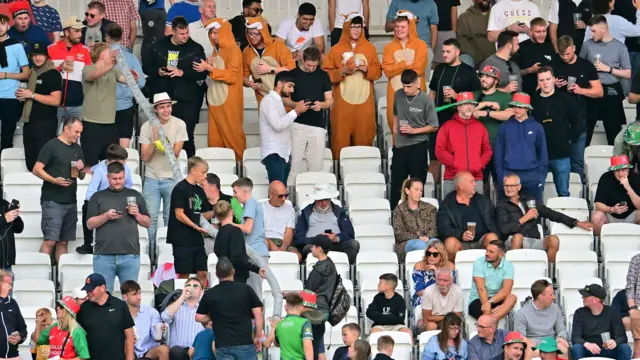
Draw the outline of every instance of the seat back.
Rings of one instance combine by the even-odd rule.
[[[530,276],[535,276],[546,277],[548,274],[548,259],[545,251],[532,249],[518,249],[516,250],[511,250],[506,253],[506,259],[513,264],[515,273],[520,274],[526,274]]]
[[[340,252],[330,251],[327,255],[334,263],[336,267],[337,273],[341,276],[343,280],[350,278],[350,266],[349,262],[348,257],[345,253]],[[306,275],[307,279],[311,272],[313,267],[318,261],[315,257],[311,256],[307,256],[306,261]]]
[[[201,149],[196,150],[196,155],[204,159],[209,165],[209,169],[216,169],[216,174],[221,173],[236,174],[236,163],[235,154],[233,149],[223,148],[218,148],[211,147],[207,148]]]
[[[588,231],[576,226],[573,229],[569,228],[563,224],[557,223],[553,223],[551,227],[551,234],[556,235],[560,241],[560,250],[574,250],[581,251],[579,250],[589,251],[594,249],[593,242],[593,231]]]
[[[62,283],[68,282],[77,283],[76,287],[83,284],[87,276],[93,273],[93,255],[85,255],[74,253],[68,253],[61,256],[58,264],[59,280]]]
[[[393,338],[395,343],[392,355],[392,358],[399,359],[412,359],[413,348],[411,336],[407,333],[402,332],[398,331],[384,331],[371,334],[369,338],[369,342],[371,346],[372,352],[372,358],[378,353],[376,344],[378,340],[381,336],[389,336]]]
[[[632,224],[621,223],[617,224],[606,224],[601,227],[601,239],[602,253],[604,254],[612,250],[629,250],[633,251],[640,250],[640,225]]]
[[[556,278],[560,284],[564,278],[572,278],[584,276],[596,277],[598,274],[598,262],[597,255],[594,251],[586,250],[559,250],[556,256]]]
[[[358,225],[391,224],[391,213],[389,201],[385,199],[352,199],[349,208],[349,215],[354,226]]]
[[[130,148],[126,148],[127,154],[128,152],[128,157],[126,161],[126,163],[129,168],[131,172],[131,174],[139,174],[140,161],[140,157],[138,151],[135,149]]]
[[[347,174],[357,172],[381,172],[381,156],[380,151],[377,147],[369,146],[350,146],[342,149],[340,153],[340,167],[342,178],[344,178]]]
[[[12,267],[12,271],[16,280],[27,279],[51,280],[51,275],[52,271],[50,258],[48,254],[37,252],[17,252],[15,263]]]
[[[347,203],[350,199],[375,198],[386,198],[386,185],[384,175],[380,173],[361,173],[351,172],[344,177],[345,198]]]
[[[3,180],[5,179],[5,174],[16,173],[25,173],[29,171],[26,166],[25,157],[25,153],[23,148],[7,148],[1,151],[0,158],[0,173]]]
[[[393,251],[394,249],[395,239],[392,225],[357,225],[359,226],[354,226],[355,236],[360,245],[360,251]]]
[[[372,279],[378,279],[381,274],[390,273],[398,275],[398,262],[397,255],[393,252],[361,252],[357,255],[356,262],[356,267],[358,283],[365,278]]]
[[[298,258],[296,254],[290,252],[277,251],[269,253],[269,260],[268,264],[270,269],[278,280],[291,280],[300,279],[300,266],[298,262]]]
[[[50,280],[26,279],[14,282],[13,291],[14,297],[20,306],[43,307],[55,307],[55,288],[53,282]]]

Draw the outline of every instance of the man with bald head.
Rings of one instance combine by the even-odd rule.
[[[484,195],[476,193],[476,182],[473,175],[466,171],[460,171],[454,176],[455,191],[446,195],[439,208],[437,219],[437,226],[440,237],[444,241],[450,261],[454,262],[457,251],[471,249],[484,249],[492,240],[499,240],[498,231],[495,218],[495,209],[490,199]]]
[[[507,332],[506,330],[497,328],[498,322],[494,316],[488,314],[480,316],[477,322],[477,335],[476,335],[468,341],[468,360],[480,360],[491,359],[501,353]]]
[[[291,246],[295,227],[296,215],[295,210],[292,205],[287,199],[289,195],[285,186],[281,181],[275,180],[269,185],[269,200],[262,203],[264,216],[265,237],[269,251],[286,251],[294,253],[298,256],[298,260],[302,262],[302,256],[295,246]]]

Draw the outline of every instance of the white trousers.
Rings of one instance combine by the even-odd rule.
[[[295,123],[292,126],[292,151],[291,168],[288,180],[288,184],[295,184],[296,174],[307,172],[318,172],[322,171],[326,141],[326,135],[327,131],[323,128]]]

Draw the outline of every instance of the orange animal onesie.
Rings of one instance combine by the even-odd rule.
[[[242,159],[246,144],[246,140],[243,128],[244,102],[243,93],[242,54],[235,41],[232,31],[232,26],[226,19],[216,18],[210,20],[207,27],[212,31],[218,28],[218,46],[214,43],[214,51],[211,55],[214,59],[213,69],[209,75],[212,81],[207,91],[208,113],[208,146],[230,148],[234,150],[237,160]]]
[[[251,75],[255,82],[257,78],[261,80],[260,90],[255,91],[258,108],[262,99],[268,92],[274,88],[275,74],[270,73],[259,75],[255,67],[262,61],[269,65],[277,67],[285,67],[289,70],[293,70],[296,66],[291,53],[283,41],[276,40],[269,34],[267,21],[259,16],[254,18],[247,18],[247,32],[251,29],[259,29],[263,39],[264,45],[264,49],[260,57],[258,50],[255,50],[248,36],[249,45],[243,51],[243,77],[247,78]]]
[[[428,58],[427,44],[419,38],[417,31],[415,16],[406,10],[401,10],[396,14],[409,17],[409,39],[404,47],[395,34],[393,40],[383,48],[383,57],[382,68],[388,80],[387,91],[387,119],[389,127],[393,132],[393,109],[394,95],[396,91],[402,88],[402,84],[400,80],[402,72],[407,69],[412,69],[418,74],[419,78],[420,89],[426,92],[426,78],[425,74]],[[407,66],[406,61],[413,61],[412,66]]]
[[[372,146],[376,130],[374,86],[373,82],[381,77],[381,67],[375,47],[365,39],[364,29],[353,47],[349,27],[353,18],[362,15],[356,14],[349,14],[344,26],[344,30],[338,43],[330,51],[323,64],[323,70],[328,73],[333,84],[333,96],[334,102],[331,114],[332,140],[331,146],[334,159],[339,161],[341,148],[351,146]],[[346,63],[350,64],[355,61],[357,65],[365,62],[368,66],[366,74],[359,70],[351,75],[342,76],[341,70],[345,64],[344,58],[349,57]]]

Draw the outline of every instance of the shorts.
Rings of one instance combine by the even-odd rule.
[[[110,144],[119,144],[118,128],[115,123],[111,124],[99,124],[83,121],[83,129],[81,137],[81,145],[85,159],[85,167],[96,165],[102,160],[106,159],[106,150]]]
[[[434,160],[438,160],[435,153],[435,149],[438,131],[437,129],[435,132],[433,132],[429,133],[429,145],[428,143],[429,150],[428,148],[429,156],[429,160],[434,161]]]
[[[42,211],[41,226],[44,240],[63,241],[72,241],[76,240],[76,227],[78,220],[77,205],[76,203],[66,204],[62,204],[51,201],[42,201],[41,204]]]
[[[438,31],[436,49],[435,47],[434,53],[433,62],[440,63],[444,63],[442,52],[443,44],[445,40],[452,39],[456,39],[456,34],[454,30],[450,30],[448,31]]]
[[[631,316],[631,314],[629,315],[630,317],[631,326],[630,324],[632,334],[634,341],[639,341],[640,339],[640,312],[636,311],[634,313],[635,316]]]
[[[192,247],[177,247],[173,245],[174,266],[176,274],[193,274],[199,271],[207,271],[207,257],[204,246]]]
[[[615,223],[625,223],[636,224],[637,215],[637,211],[633,211],[629,216],[623,219],[617,218],[608,213],[606,214],[608,221],[608,223],[612,224]]]
[[[119,138],[127,139],[131,139],[133,134],[134,119],[135,115],[134,107],[133,106],[127,109],[116,111],[115,123],[118,131]]]
[[[399,324],[397,325],[379,325],[373,326],[372,330],[373,329],[378,329],[382,331],[399,331],[404,328],[408,328],[403,324]]]
[[[524,237],[523,244],[523,249],[528,249],[545,250],[544,245],[544,239],[539,239],[527,237]],[[509,236],[508,240],[505,243],[505,247],[506,245],[507,249],[511,249],[512,247],[512,236]]]
[[[468,309],[468,315],[472,316],[473,318],[477,319],[483,314],[481,309],[482,305],[480,299],[476,299],[470,303]],[[491,308],[493,309],[501,305],[502,305],[503,302],[499,302],[497,303],[493,303],[491,304]]]

